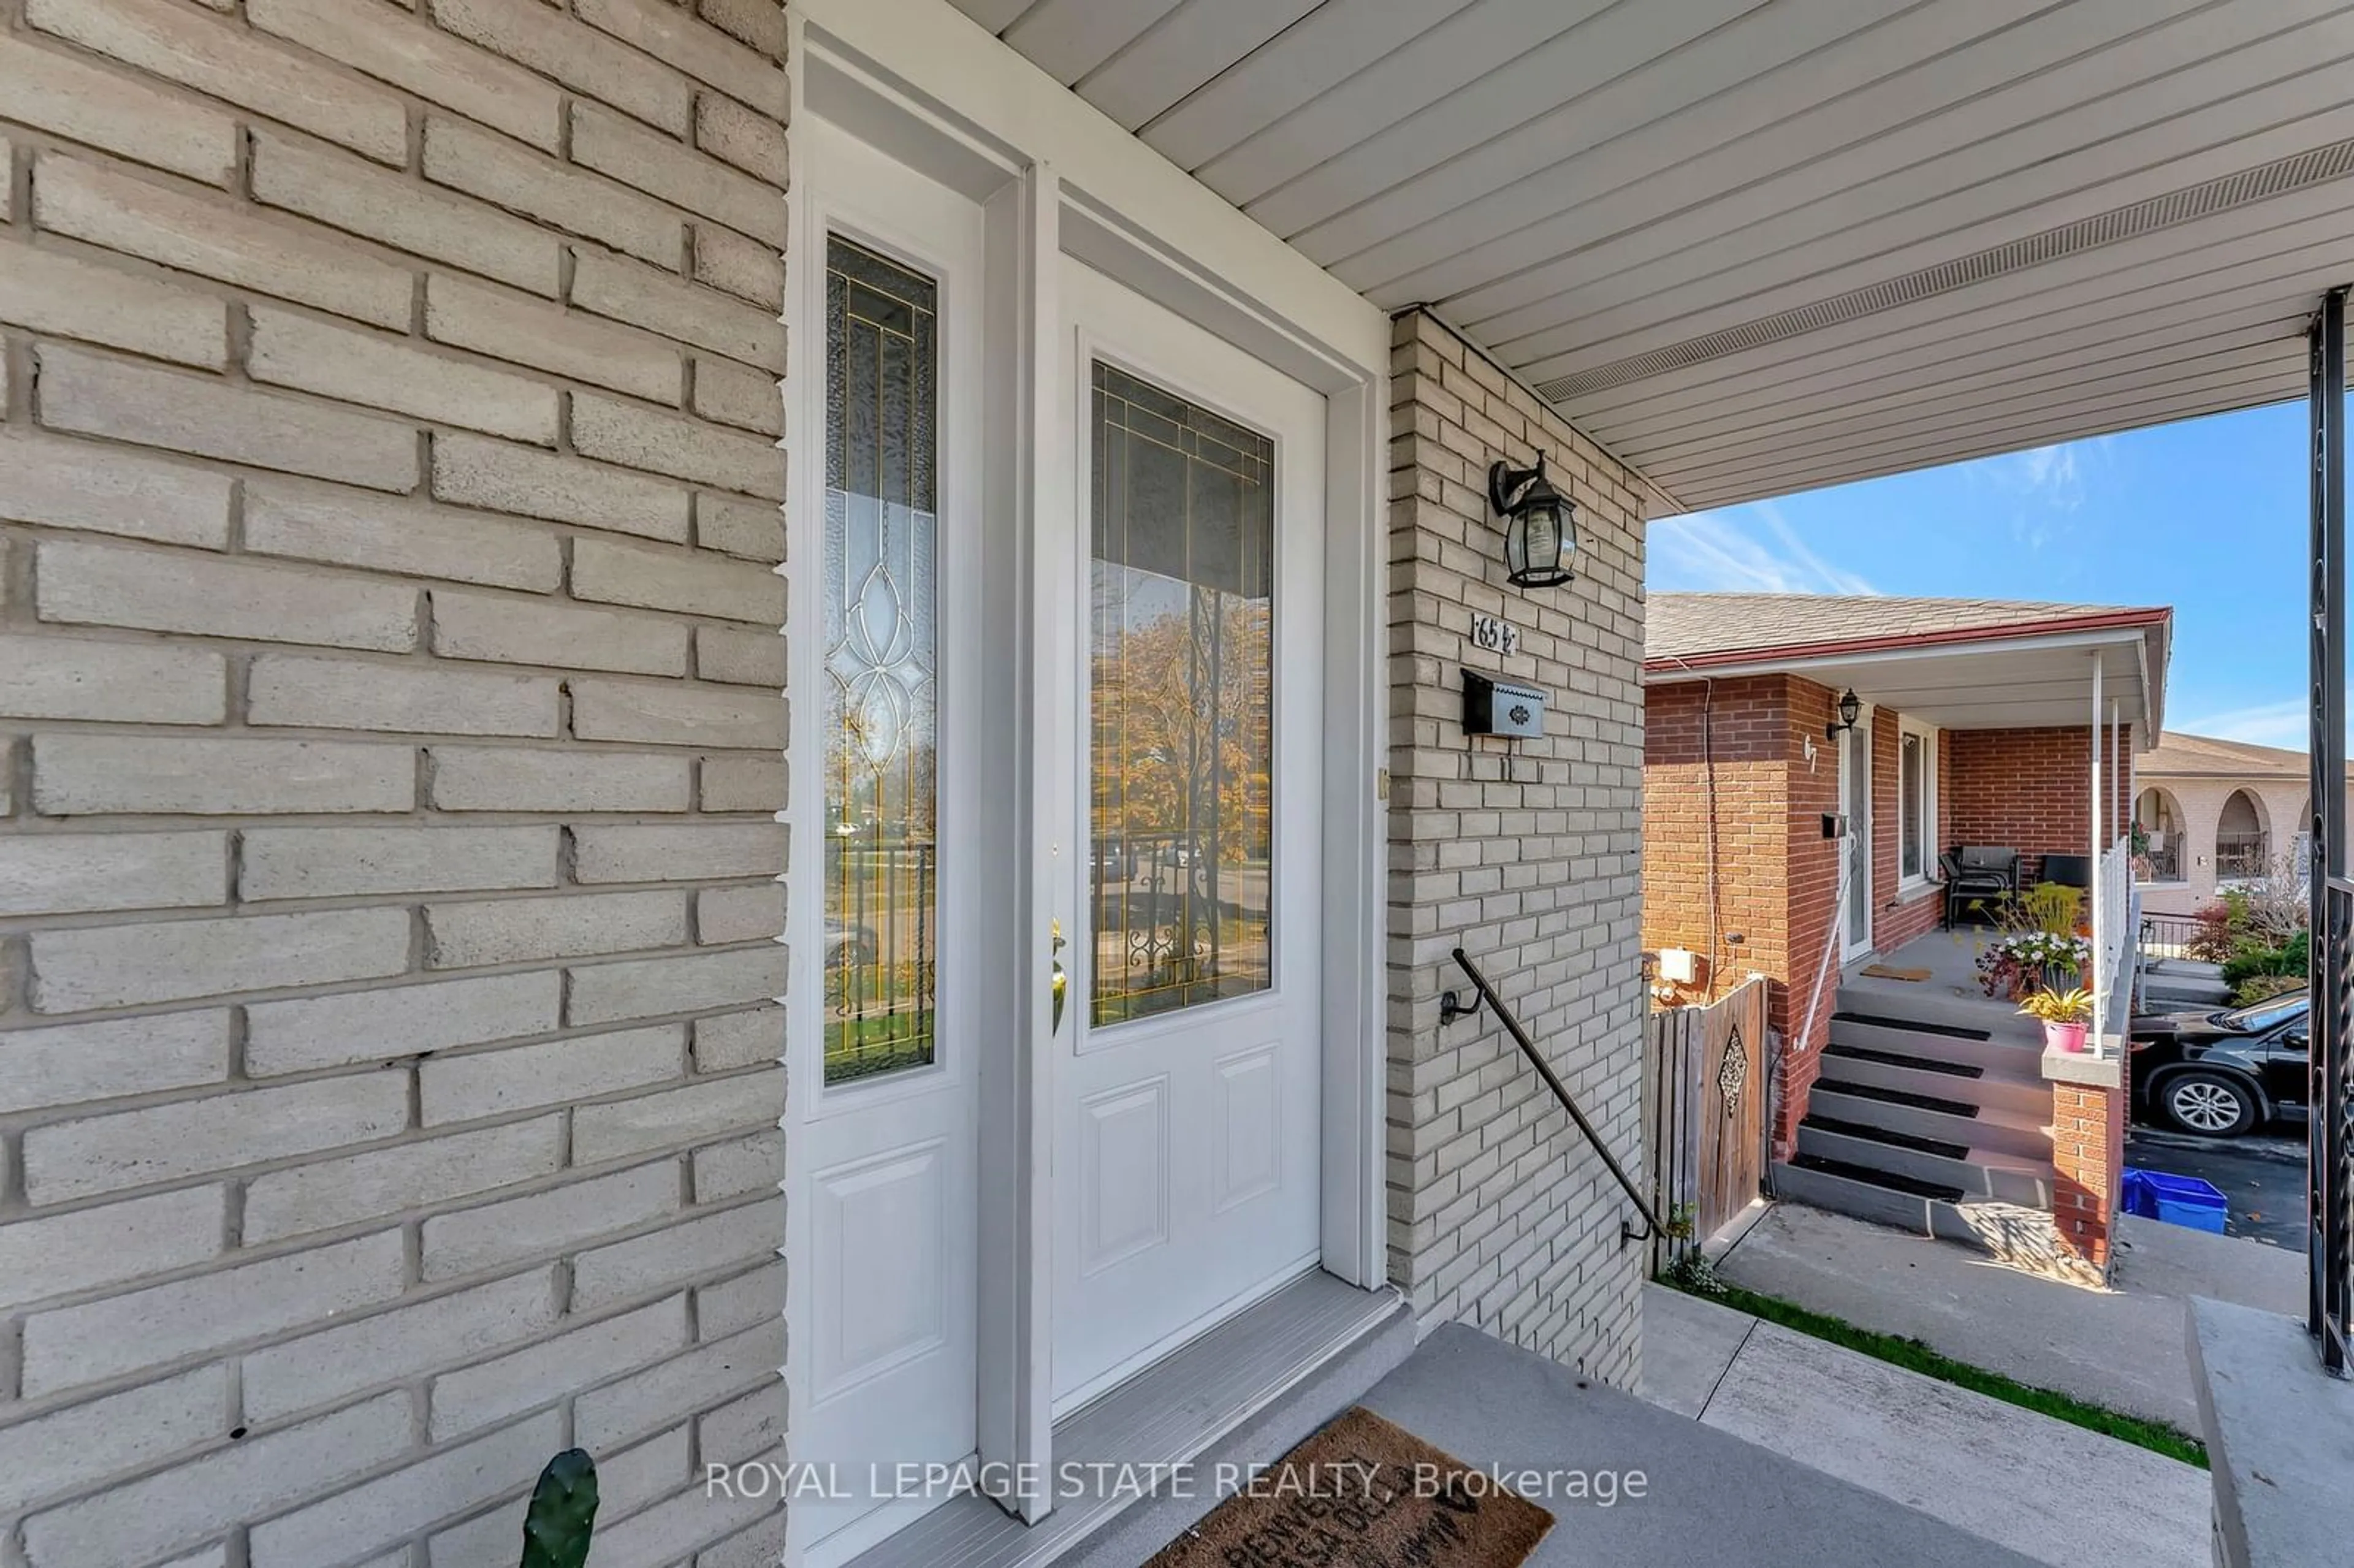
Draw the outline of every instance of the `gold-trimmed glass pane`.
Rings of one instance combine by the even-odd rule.
[[[1273,441],[1104,364],[1094,366],[1091,715],[1092,1022],[1100,1026],[1261,991],[1271,985]]]
[[[835,236],[828,246],[826,506],[823,575],[825,654],[825,1082],[841,1083],[933,1063],[938,927],[936,510],[937,286],[932,280]]]
[[[1925,821],[1926,767],[1923,737],[1910,733],[1903,735],[1900,741],[1900,874],[1908,877],[1925,875],[1926,853],[1926,829]]]

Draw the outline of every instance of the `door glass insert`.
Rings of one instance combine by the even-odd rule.
[[[1842,736],[1842,779],[1847,796],[1842,808],[1848,817],[1848,944],[1852,948],[1861,948],[1870,943],[1871,923],[1869,812],[1870,809],[1870,732],[1849,729]]]
[[[1093,366],[1091,757],[1092,1021],[1099,1026],[1262,991],[1271,984],[1273,441],[1109,366]]]
[[[930,1064],[936,1055],[934,1026],[938,905],[937,737],[937,284],[930,279],[836,236],[828,243],[826,503],[823,572],[825,693],[824,1079],[830,1085]]]
[[[1902,736],[1900,746],[1900,872],[1905,878],[1925,875],[1926,829],[1925,820],[1926,765],[1923,737],[1908,733]]]

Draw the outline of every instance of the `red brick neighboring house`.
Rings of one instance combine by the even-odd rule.
[[[2115,726],[2101,736],[2108,798],[2101,805],[2104,840],[2122,835],[2131,814],[2133,760],[2159,733],[2172,610],[1978,599],[1673,593],[1650,596],[1647,631],[1643,948],[1695,955],[1690,983],[1660,979],[1653,993],[1663,1005],[1708,1001],[1753,972],[1769,977],[1771,1025],[1782,1040],[1774,1132],[1776,1158],[1787,1155],[1819,1068],[1843,966],[1889,955],[1941,925],[1946,906],[1938,854],[1967,843],[2015,848],[2031,880],[2051,854],[2087,855],[2094,840],[2094,692]],[[1828,734],[1849,691],[1861,708],[1852,733]],[[1847,837],[1827,838],[1825,816],[1844,816]]]

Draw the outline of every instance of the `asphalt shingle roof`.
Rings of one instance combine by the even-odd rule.
[[[1646,659],[1653,661],[1722,655],[1747,651],[1798,652],[1812,644],[1844,644],[1857,641],[2013,628],[2028,629],[2057,621],[2135,612],[2124,607],[2001,599],[1729,593],[1654,593],[1647,599]]]
[[[2136,767],[2142,776],[2238,778],[2244,777],[2306,777],[2309,760],[2306,752],[2169,731],[2162,733],[2159,745],[2138,759]]]

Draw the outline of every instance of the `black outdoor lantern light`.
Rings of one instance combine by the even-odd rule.
[[[1496,512],[1508,519],[1506,552],[1509,582],[1522,588],[1563,586],[1574,578],[1564,561],[1575,549],[1575,504],[1552,485],[1546,475],[1544,453],[1540,452],[1535,468],[1517,471],[1500,460],[1490,470],[1490,498]]]
[[[1853,731],[1861,716],[1861,705],[1856,693],[1850,688],[1845,692],[1837,705],[1838,721],[1826,727],[1827,738],[1837,739],[1844,733]]]

